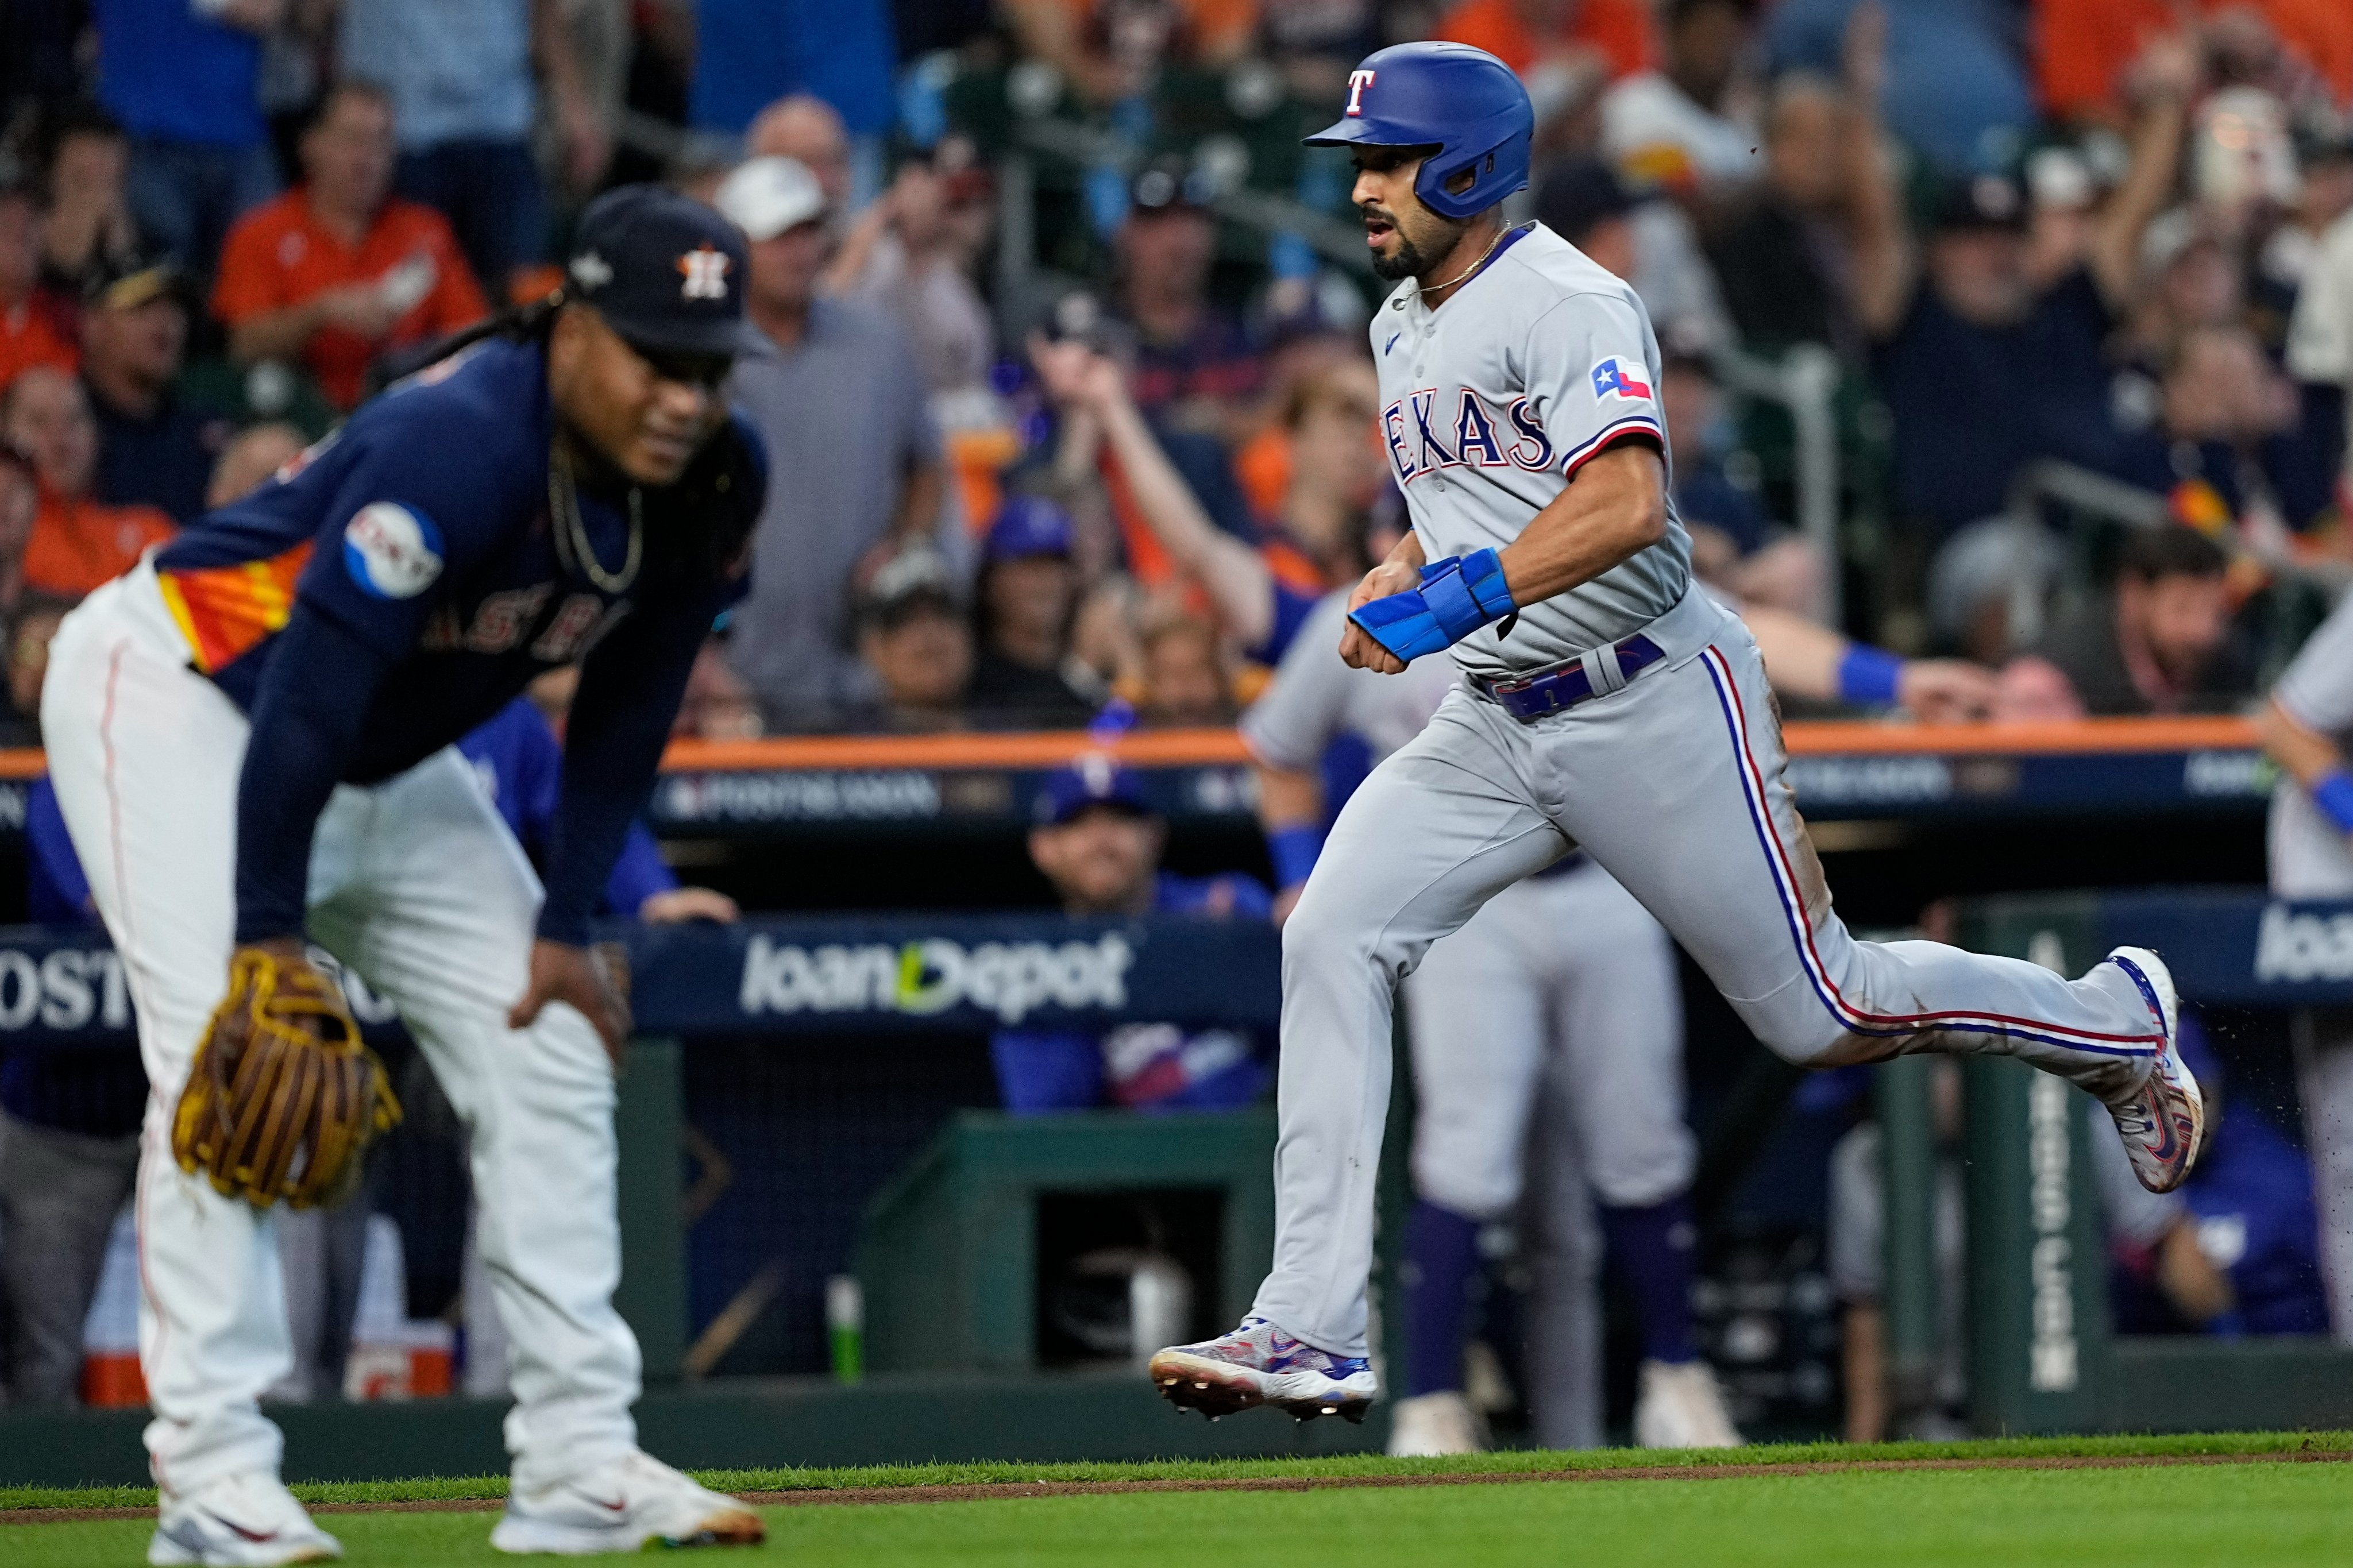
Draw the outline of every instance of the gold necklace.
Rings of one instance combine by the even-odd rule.
[[[1480,268],[1494,252],[1507,236],[1528,226],[1523,225],[1502,229],[1479,258],[1470,264],[1454,279],[1438,285],[1418,286],[1418,293],[1422,297],[1454,287],[1464,281]]]
[[[548,482],[551,513],[557,549],[568,569],[583,572],[599,590],[617,596],[626,591],[638,574],[642,552],[642,489],[630,485],[628,497],[629,532],[625,562],[617,574],[607,572],[597,558],[585,529],[570,461],[559,440],[551,446]]]

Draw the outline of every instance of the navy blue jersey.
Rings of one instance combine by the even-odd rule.
[[[765,495],[759,441],[740,419],[720,432],[675,486],[642,492],[643,562],[619,592],[601,588],[560,546],[549,493],[550,410],[543,351],[537,343],[490,340],[392,388],[251,495],[194,523],[156,557],[158,579],[196,666],[252,716],[254,730],[239,799],[238,933],[243,942],[299,931],[311,830],[335,783],[374,784],[405,770],[493,716],[545,668],[582,663],[540,934],[577,942],[631,820],[641,806],[694,655],[719,614],[744,594],[744,546]],[[589,550],[608,577],[624,570],[631,529],[621,496],[591,494],[584,482],[576,506]]]

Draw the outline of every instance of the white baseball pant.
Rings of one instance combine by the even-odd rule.
[[[319,822],[311,870],[311,934],[396,1006],[469,1130],[481,1247],[514,1349],[513,1408],[504,1428],[519,1486],[548,1485],[632,1448],[640,1362],[634,1337],[610,1303],[619,1272],[613,1077],[593,1026],[574,1009],[551,1005],[529,1029],[509,1030],[505,1015],[524,989],[541,888],[526,858],[453,749],[375,787],[339,787]],[[224,992],[234,940],[235,805],[250,726],[234,703],[194,668],[146,564],[92,595],[63,622],[52,648],[42,707],[45,741],[63,816],[127,974],[151,1089],[136,1194],[141,1273],[140,1352],[154,1416],[144,1435],[158,1486],[184,1493],[227,1473],[279,1467],[282,1439],[256,1402],[291,1365],[272,1217],[179,1170],[169,1151],[172,1113],[208,1017]]]
[[[1666,655],[1612,692],[1530,724],[1458,688],[1419,737],[1384,762],[1345,805],[1285,928],[1275,1260],[1253,1309],[1293,1335],[1335,1355],[1364,1356],[1377,1170],[1390,1089],[1393,992],[1436,940],[1458,929],[1493,895],[1580,845],[1657,918],[1704,969],[1761,1041],[1793,1062],[1827,1067],[1918,1051],[2011,1054],[2110,1099],[2138,1085],[2161,1038],[2155,1013],[2128,976],[2110,964],[2070,983],[2034,964],[1921,942],[1876,944],[1853,941],[1837,917],[1786,780],[1777,710],[1753,640],[1737,619],[1695,591],[1646,630]]]

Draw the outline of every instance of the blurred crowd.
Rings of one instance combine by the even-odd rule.
[[[1474,42],[1522,72],[1539,111],[1536,180],[1516,204],[1635,283],[1662,336],[1678,502],[1705,576],[1729,596],[1842,622],[1851,635],[2001,668],[1997,711],[2021,716],[2196,710],[2242,702],[2312,617],[2294,605],[2346,575],[2345,390],[2353,352],[2353,8],[2322,0],[8,0],[0,9],[0,580],[19,741],[35,738],[24,702],[58,610],[222,496],[236,493],[471,321],[556,287],[570,215],[611,182],[664,177],[722,206],[752,237],[754,341],[733,383],[781,472],[758,541],[754,591],[699,668],[681,729],[702,735],[1073,726],[1119,700],[1148,724],[1225,724],[1249,701],[1308,602],[1351,581],[1404,516],[1376,435],[1378,396],[1363,332],[1377,288],[1347,248],[1347,166],[1295,141],[1328,119],[1360,54],[1409,37]],[[1743,374],[1803,344],[1832,355],[1838,531],[1800,535],[1792,416]],[[2051,462],[2108,479],[2105,536],[2029,494]]]

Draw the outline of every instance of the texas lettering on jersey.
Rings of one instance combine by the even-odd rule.
[[[1438,388],[1425,388],[1390,404],[1382,411],[1383,437],[1401,488],[1430,472],[1467,464],[1488,468],[1514,468],[1538,473],[1554,467],[1554,447],[1527,396],[1517,397],[1500,416],[1469,389],[1458,389],[1450,417],[1440,417],[1441,395]]]

